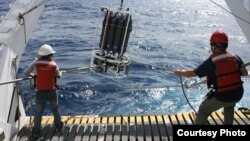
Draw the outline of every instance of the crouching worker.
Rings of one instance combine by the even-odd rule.
[[[34,120],[34,126],[32,130],[32,135],[29,140],[36,140],[42,138],[41,133],[41,121],[46,102],[49,102],[52,111],[54,116],[54,121],[57,131],[61,131],[63,124],[61,121],[61,117],[60,112],[58,106],[58,98],[56,90],[56,78],[60,78],[62,74],[60,73],[59,68],[56,63],[53,57],[53,55],[55,52],[51,46],[46,44],[45,44],[40,47],[38,54],[39,54],[39,58],[33,61],[29,67],[25,70],[25,76],[30,76],[33,72],[35,76],[36,96],[35,100],[36,104],[36,110]]]
[[[207,119],[210,114],[215,111],[219,109],[224,108],[224,125],[232,125],[234,117],[234,108],[237,103],[241,100],[244,92],[241,76],[247,76],[248,72],[241,58],[237,55],[231,52],[227,51],[228,43],[228,37],[226,33],[222,31],[216,31],[212,33],[210,39],[211,55],[202,63],[198,67],[194,69],[190,69],[182,70],[179,69],[175,71],[176,76],[193,77],[207,77],[207,82],[208,88],[212,90],[205,98],[200,105],[195,122],[195,124],[200,125],[207,124]]]

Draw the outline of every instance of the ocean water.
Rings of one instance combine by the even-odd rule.
[[[188,104],[187,99],[196,110],[206,93],[207,89],[205,83],[191,88],[185,88],[186,100],[180,85],[180,78],[173,74],[173,70],[185,68],[194,68],[209,56],[209,38],[212,32],[220,28],[229,34],[229,49],[240,55],[245,63],[249,61],[250,46],[232,15],[209,0],[159,0],[155,1],[149,0],[123,0],[123,8],[129,8],[132,14],[133,25],[133,29],[130,36],[126,54],[132,61],[129,70],[128,76],[121,78],[112,78],[99,75],[90,71],[81,71],[68,73],[64,73],[62,78],[58,80],[59,88],[58,92],[59,96],[59,104],[62,115],[115,115],[148,114],[169,114],[183,112],[192,110]],[[18,75],[22,78],[24,70],[33,60],[37,55],[38,50],[41,45],[45,43],[51,44],[56,51],[55,58],[58,64],[61,69],[67,69],[81,67],[89,67],[93,48],[98,50],[98,43],[100,39],[101,26],[104,14],[99,10],[103,6],[115,9],[120,7],[121,1],[117,0],[73,0],[69,1],[65,0],[49,0],[46,5],[21,59]],[[34,101],[35,91],[31,90],[28,82],[22,82],[21,86],[26,113],[30,115],[30,109],[34,110],[35,105]],[[243,99],[238,103],[236,107],[250,107],[250,94],[249,89],[250,83],[248,77],[243,77],[244,82],[245,92]],[[188,85],[202,80],[196,77],[192,78],[182,78],[184,83]],[[8,9],[1,5],[7,4],[1,0],[0,8],[2,16]],[[227,9],[228,8],[223,0],[218,0],[215,2]],[[46,107],[45,114],[51,115],[49,107]],[[32,104],[29,101],[31,94],[33,99]]]

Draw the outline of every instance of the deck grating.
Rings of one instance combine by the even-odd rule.
[[[126,141],[172,141],[173,130],[172,127],[174,125],[193,125],[194,121],[194,113],[190,112],[183,113],[174,115],[141,115],[121,116],[123,115],[115,116],[63,116],[62,120],[64,123],[64,127],[61,132],[57,132],[55,127],[53,124],[54,121],[52,116],[44,116],[42,120],[42,134],[46,141],[52,141]],[[250,118],[249,111],[245,110],[236,110],[234,114],[234,125],[250,125]],[[26,141],[31,135],[31,130],[33,126],[33,116],[32,120],[28,120],[25,126],[18,132],[17,141]],[[209,118],[209,125],[223,125],[223,112],[219,111],[215,111]]]

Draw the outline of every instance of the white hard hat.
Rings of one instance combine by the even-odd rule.
[[[50,45],[46,44],[45,44],[41,46],[39,50],[39,53],[37,53],[41,56],[46,56],[52,54],[53,54],[57,51],[54,51],[52,47]]]

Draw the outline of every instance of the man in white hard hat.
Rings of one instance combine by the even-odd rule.
[[[58,98],[56,90],[56,78],[60,78],[61,74],[57,65],[53,57],[53,55],[55,52],[51,46],[47,44],[45,44],[40,47],[38,54],[39,54],[39,58],[32,62],[30,66],[25,70],[25,74],[26,76],[30,76],[34,70],[35,77],[36,95],[36,111],[34,121],[34,126],[32,131],[32,135],[29,140],[36,140],[42,138],[41,133],[41,120],[45,105],[47,101],[50,103],[50,106],[54,116],[54,122],[57,129],[57,131],[61,131],[63,125],[61,121],[61,117],[60,112],[58,106]]]

